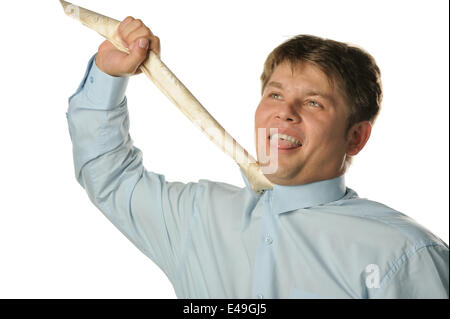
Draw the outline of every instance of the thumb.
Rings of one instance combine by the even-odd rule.
[[[139,66],[144,62],[148,55],[149,41],[147,38],[140,38],[130,45],[130,53],[125,59],[124,63],[127,70],[131,73],[135,73]]]

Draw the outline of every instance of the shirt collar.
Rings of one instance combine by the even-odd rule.
[[[340,199],[345,196],[346,190],[344,174],[335,178],[310,183],[302,185],[287,186],[275,184],[273,189],[268,191],[272,193],[272,208],[274,213],[278,214],[304,208],[306,208],[326,204]],[[246,177],[241,170],[241,175],[242,175],[247,188],[254,194]]]

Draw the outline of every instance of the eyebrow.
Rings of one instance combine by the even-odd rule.
[[[281,83],[273,81],[270,82],[266,85],[268,86],[266,87],[271,86],[278,88],[283,89],[283,85]]]
[[[333,97],[329,94],[324,93],[312,90],[308,90],[305,94],[307,96],[319,96],[324,98],[332,102],[333,103],[335,103],[335,101]],[[282,89],[284,88],[281,82],[272,81],[267,84],[267,87],[270,87],[269,86],[277,88]]]

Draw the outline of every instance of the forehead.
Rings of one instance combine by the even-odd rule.
[[[290,81],[292,85],[311,86],[315,88],[327,91],[328,94],[335,90],[335,81],[331,76],[327,76],[319,67],[311,63],[305,62],[298,62],[294,64],[286,61],[276,66],[268,82],[275,81],[275,82]]]

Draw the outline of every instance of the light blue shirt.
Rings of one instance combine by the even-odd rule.
[[[409,217],[382,204],[366,199],[359,198],[356,192],[346,186],[344,176],[299,186],[276,186],[260,195],[254,194],[241,171],[246,187],[240,188],[229,184],[202,179],[195,183],[166,182],[164,176],[147,170],[143,167],[141,150],[134,146],[129,133],[129,120],[125,92],[129,77],[111,77],[97,68],[94,55],[89,62],[85,75],[75,94],[70,97],[67,117],[73,148],[73,156],[76,179],[85,190],[93,204],[139,249],[162,269],[174,287],[177,298],[449,298],[449,249],[446,243]]]

